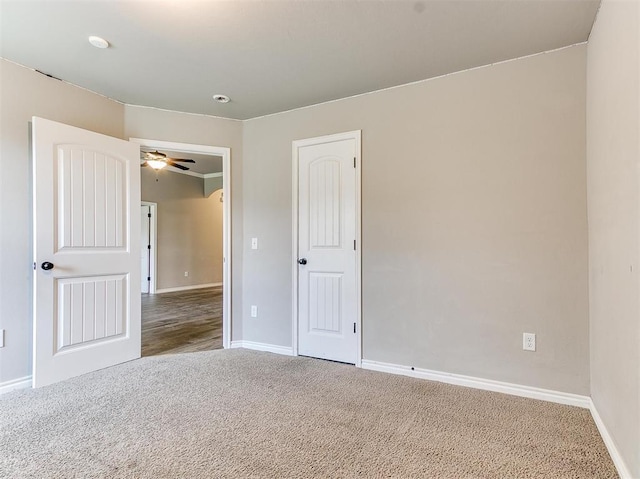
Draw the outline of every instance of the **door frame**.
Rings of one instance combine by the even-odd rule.
[[[156,149],[163,149],[185,153],[193,153],[213,155],[222,157],[223,169],[223,190],[224,194],[223,209],[223,325],[223,348],[227,349],[231,348],[231,336],[232,314],[231,310],[232,288],[232,279],[231,232],[232,228],[231,211],[231,175],[230,160],[231,152],[230,148],[226,147],[193,144],[136,138],[129,138],[130,141],[145,147]]]
[[[149,257],[149,274],[151,278],[149,286],[149,294],[156,294],[157,278],[156,272],[157,258],[157,203],[145,201],[141,201],[141,206],[149,206],[151,215],[150,224],[150,237],[149,242],[151,246],[151,250],[152,254]]]
[[[298,275],[299,269],[297,261],[298,257],[298,230],[299,196],[298,169],[299,159],[298,150],[302,147],[351,139],[355,140],[356,146],[356,183],[355,187],[356,245],[356,314],[357,342],[356,367],[361,367],[362,355],[362,290],[361,286],[362,280],[361,253],[362,249],[361,218],[362,209],[361,200],[361,142],[362,130],[353,131],[292,141],[292,258],[292,275],[293,279],[292,290],[292,347],[294,356],[298,356]]]

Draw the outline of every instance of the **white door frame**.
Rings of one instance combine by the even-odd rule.
[[[149,275],[151,279],[149,286],[149,294],[156,294],[157,278],[156,272],[157,258],[157,202],[140,201],[142,206],[149,206],[151,215],[150,224],[150,235],[149,240],[151,247],[151,254],[149,258],[150,263],[149,266]]]
[[[224,194],[223,209],[223,322],[223,348],[227,349],[231,347],[231,325],[232,321],[231,312],[232,285],[231,250],[231,176],[230,160],[231,150],[227,147],[210,146],[136,138],[130,138],[129,140],[148,148],[169,150],[184,153],[193,153],[213,155],[222,157],[223,169],[223,190]]]
[[[300,140],[293,140],[292,145],[292,226],[292,274],[293,278],[292,291],[292,339],[293,355],[298,357],[298,286],[299,266],[297,262],[298,258],[298,223],[299,203],[298,176],[299,148],[319,144],[350,139],[354,139],[356,143],[356,235],[356,299],[357,310],[355,319],[357,330],[357,344],[356,367],[361,367],[362,355],[362,301],[361,284],[362,280],[361,259],[362,242],[361,235],[361,130],[347,132]]]

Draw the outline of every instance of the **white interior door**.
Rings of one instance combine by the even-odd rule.
[[[151,223],[150,219],[151,211],[151,207],[148,205],[141,205],[141,239],[140,246],[141,268],[141,293],[150,293],[150,265],[151,243],[150,229]]]
[[[358,308],[359,302],[358,281],[358,265],[356,252],[357,226],[356,164],[359,142],[354,136],[343,139],[339,136],[297,142],[298,180],[298,354],[356,364],[358,356]]]
[[[140,357],[141,347],[140,274],[140,196],[139,145],[44,119],[33,117],[34,188],[34,337],[33,384],[38,387]]]

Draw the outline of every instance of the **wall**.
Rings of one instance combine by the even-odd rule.
[[[463,374],[589,395],[588,303],[585,137],[585,44],[557,51],[455,74],[407,86],[246,121],[244,129],[243,170],[244,260],[243,269],[243,340],[291,346],[291,275],[292,257],[291,140],[361,129],[363,137],[362,183],[363,223],[363,356],[367,359]],[[522,332],[537,333],[538,352],[522,351]],[[260,319],[248,318],[249,304],[259,305]],[[249,237],[259,237],[260,250],[250,250]]]
[[[593,402],[633,477],[640,477],[640,315],[639,280],[640,212],[638,206],[640,198],[639,172],[640,160],[640,2],[604,0],[589,40],[587,78],[587,136],[590,310],[591,392]]]
[[[223,241],[222,230],[223,210],[219,191],[207,198],[203,196],[204,179],[166,171],[156,172],[149,168],[141,168],[141,192],[142,200],[157,203],[157,290],[171,288],[216,283],[223,283]],[[184,276],[185,271],[189,271],[189,277]]]
[[[232,283],[231,287],[232,301],[232,340],[242,339],[242,261],[243,215],[242,148],[243,122],[202,115],[184,113],[134,106],[125,106],[125,137],[129,137],[224,147],[231,147],[231,157],[232,239],[231,251],[232,259]],[[225,192],[225,199],[229,196]]]
[[[124,131],[124,106],[107,98],[44,76],[31,70],[0,59],[0,329],[5,329],[5,347],[0,349],[0,383],[31,375],[32,327],[31,304],[32,269],[31,231],[31,173],[29,133],[29,126],[32,116],[37,116],[121,138]]]

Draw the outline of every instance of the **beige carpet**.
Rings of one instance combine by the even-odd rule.
[[[455,386],[356,369],[351,366],[304,358],[293,358],[251,351],[229,350],[145,358],[38,390],[15,391],[0,397],[0,478],[220,478],[243,477],[280,478],[388,477],[397,478],[425,477],[429,478],[502,477],[595,478],[618,477],[588,410]]]

